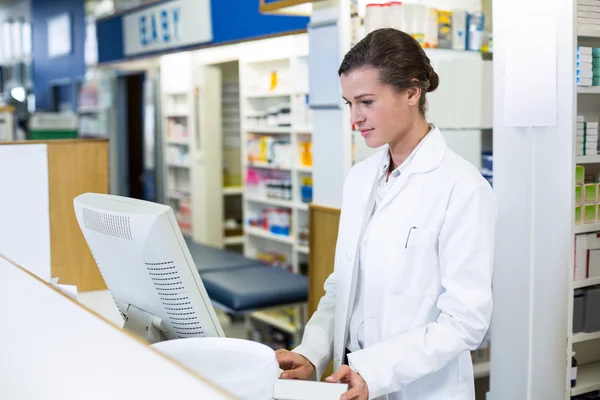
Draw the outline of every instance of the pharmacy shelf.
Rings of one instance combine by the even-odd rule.
[[[308,211],[309,208],[309,204],[305,203],[298,203],[296,206],[299,210]]]
[[[572,342],[575,343],[579,343],[593,340],[600,339],[600,332],[595,332],[591,333],[578,333],[573,335],[572,338]]]
[[[224,240],[224,244],[227,245],[240,245],[244,244],[244,236],[232,236],[228,237],[225,237]]]
[[[298,253],[309,255],[310,251],[308,246],[298,245],[296,245],[296,249]]]
[[[596,285],[600,284],[600,277],[594,277],[596,278],[591,278],[582,280],[578,280],[573,282],[573,287],[574,289],[578,289]]]
[[[578,368],[576,386],[571,388],[571,396],[579,395],[597,390],[600,390],[600,362],[584,365],[579,365]]]
[[[577,93],[584,94],[600,94],[600,86],[592,86],[588,87],[584,86],[578,86],[577,89]]]
[[[233,187],[224,187],[223,190],[223,194],[227,196],[234,195],[239,195],[243,193],[243,187],[239,186],[240,187],[235,187],[231,186]]]
[[[600,40],[600,30],[594,30],[584,29],[580,29],[582,30],[578,30],[578,37],[581,38],[599,38]]]
[[[300,172],[308,173],[312,173],[313,169],[311,166],[309,166],[297,165],[295,169]]]
[[[167,198],[172,199],[180,199],[178,200],[185,199],[189,199],[190,197],[190,193],[184,192],[171,191],[166,194]]]
[[[91,106],[82,106],[78,108],[78,113],[83,113],[87,114],[94,113],[98,113],[106,111],[107,111],[111,108],[108,106],[93,105]]]
[[[261,238],[285,244],[292,245],[294,244],[294,238],[291,236],[282,235],[278,234],[274,234],[264,229],[250,226],[245,226],[244,229],[245,233],[252,236]]]
[[[294,335],[298,332],[295,326],[291,324],[283,318],[275,317],[267,314],[263,312],[258,311],[252,313],[251,317],[256,319],[269,325],[291,334]]]
[[[482,363],[474,363],[473,366],[474,377],[475,379],[487,377],[490,375],[490,363],[488,362],[484,362]]]
[[[302,135],[311,135],[313,131],[312,128],[308,127],[295,127],[293,130],[294,133]]]
[[[167,142],[168,144],[175,145],[189,146],[189,139],[168,139]]]
[[[174,112],[170,113],[166,113],[165,116],[167,118],[187,118],[189,117],[189,113],[185,112]]]
[[[594,155],[590,156],[580,156],[576,157],[576,163],[579,164],[587,164],[600,163],[600,155]]]
[[[188,163],[180,163],[170,162],[166,164],[169,165],[167,166],[174,168],[188,169],[190,168],[190,164]]]
[[[251,168],[269,169],[285,171],[291,171],[292,168],[289,166],[283,166],[272,164],[271,164],[264,162],[251,162],[246,165],[246,167]]]
[[[246,98],[252,99],[271,98],[286,97],[290,97],[292,94],[292,92],[280,91],[279,92],[275,92],[251,93],[246,95]]]
[[[600,231],[600,223],[588,223],[590,224],[586,224],[576,225],[574,230],[575,234],[589,233],[594,232]]]
[[[253,134],[290,134],[292,130],[288,127],[266,127],[262,128],[249,128],[246,133]]]
[[[294,208],[295,204],[290,200],[278,199],[273,199],[264,197],[250,196],[246,196],[246,200],[249,202],[258,203],[280,207],[290,208]]]

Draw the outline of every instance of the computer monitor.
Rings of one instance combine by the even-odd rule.
[[[86,193],[74,198],[75,213],[80,227],[103,278],[120,312],[125,320],[124,329],[131,331],[153,343],[165,340],[194,337],[224,337],[223,331],[180,230],[172,209],[168,206],[150,202],[111,195]]]

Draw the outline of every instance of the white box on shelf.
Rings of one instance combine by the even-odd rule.
[[[588,71],[584,70],[577,70],[577,77],[586,78],[593,78],[593,71],[591,70]]]
[[[589,251],[588,274],[588,278],[595,278],[600,277],[600,250],[591,250]]]
[[[583,122],[577,122],[577,125],[576,126],[578,130],[582,130],[585,129],[585,123]]]
[[[577,77],[577,85],[580,86],[584,86],[588,87],[592,86],[592,82],[593,83],[591,78],[583,78]]]
[[[580,55],[592,55],[592,47],[578,46],[577,49],[577,54]]]
[[[577,122],[585,122],[585,117],[582,115],[578,115],[577,118]]]
[[[585,6],[600,6],[600,0],[577,0],[577,5],[580,6],[580,5]]]
[[[593,63],[593,58],[592,54],[577,54],[577,56],[576,60],[581,63]],[[600,27],[596,28],[599,29],[600,29]]]
[[[587,12],[596,13],[600,14],[600,6],[591,6],[579,5],[577,6],[578,16],[580,12]]]

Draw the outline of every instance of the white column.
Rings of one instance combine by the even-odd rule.
[[[326,207],[341,208],[343,183],[352,163],[351,154],[351,128],[348,114],[341,97],[341,89],[339,89],[338,97],[338,105],[312,108],[313,130],[312,146],[313,156],[313,203]],[[323,80],[335,80],[339,88],[339,81],[337,75],[337,69],[345,54],[350,49],[350,11],[349,0],[329,0],[315,3],[309,27],[309,35],[314,35],[320,27],[332,25],[327,31],[330,35],[330,39],[325,42],[323,36],[319,36],[320,43],[327,43],[331,51],[336,53],[339,57],[339,62],[333,67],[330,62],[324,61],[322,57],[311,49],[310,54],[310,78],[313,83]],[[311,88],[310,98],[314,98],[315,94]],[[326,77],[316,71],[326,71]]]
[[[495,304],[492,331],[490,400],[518,399],[523,400],[563,400],[567,398],[566,368],[570,360],[567,353],[569,259],[572,254],[574,136],[575,122],[575,5],[573,0],[556,0],[552,2],[537,0],[501,0],[493,2],[494,50],[494,186],[499,206],[494,285]],[[556,126],[520,128],[507,126],[505,105],[510,104],[525,110],[533,108],[531,102],[519,96],[510,96],[505,92],[510,79],[504,75],[515,43],[511,41],[515,30],[523,30],[527,33],[520,39],[536,45],[541,37],[554,35],[550,32],[540,32],[535,22],[539,16],[548,16],[555,26],[556,46],[557,78],[546,82],[557,89]]]

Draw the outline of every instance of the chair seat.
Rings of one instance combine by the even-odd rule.
[[[306,276],[291,273],[282,269],[261,264],[233,269],[223,269],[208,271],[199,271],[209,297],[213,300],[237,312],[280,306],[293,303],[306,302],[308,297],[308,280]]]
[[[186,243],[198,271],[202,272],[223,269],[244,267],[258,264],[260,262],[248,258],[238,253],[196,243],[186,238]]]

